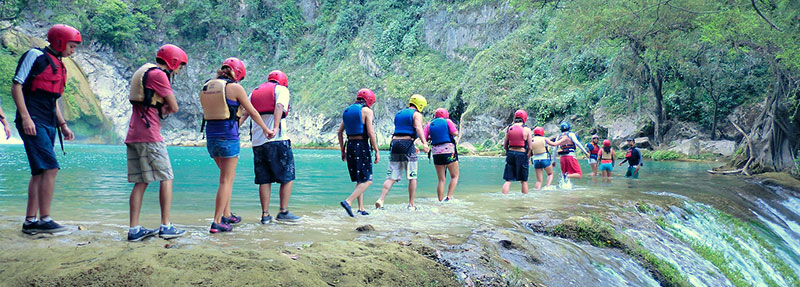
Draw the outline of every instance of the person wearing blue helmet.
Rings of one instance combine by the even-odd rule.
[[[561,148],[557,150],[557,154],[560,155],[560,162],[562,174],[562,180],[567,181],[571,178],[582,178],[582,172],[579,164],[575,156],[576,147],[583,151],[586,156],[589,157],[589,152],[574,133],[570,131],[571,127],[568,122],[562,122],[560,126],[561,132],[554,144]]]

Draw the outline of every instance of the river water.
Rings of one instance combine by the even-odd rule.
[[[500,194],[504,158],[460,156],[461,179],[453,201],[440,204],[436,198],[434,165],[426,159],[420,160],[416,211],[407,211],[407,184],[401,181],[395,185],[386,201],[386,210],[374,210],[388,162],[388,153],[382,152],[381,162],[374,167],[375,182],[364,195],[369,216],[347,217],[338,203],[353,190],[345,164],[334,150],[295,150],[296,178],[290,204],[292,212],[305,218],[299,225],[259,224],[260,206],[252,169],[252,150],[243,148],[233,189],[232,210],[245,218],[230,234],[209,235],[207,231],[212,217],[219,171],[203,147],[168,147],[175,174],[172,221],[190,233],[179,242],[225,246],[252,247],[276,245],[299,245],[328,240],[366,238],[353,229],[364,224],[372,224],[378,232],[369,235],[370,239],[397,240],[409,234],[423,234],[428,242],[444,250],[480,246],[499,263],[485,264],[486,273],[509,272],[510,276],[529,277],[535,282],[551,286],[587,285],[614,286],[649,286],[658,285],[645,268],[623,252],[536,233],[524,226],[531,221],[563,220],[573,216],[605,218],[621,233],[635,240],[658,257],[676,266],[693,286],[793,286],[800,271],[800,201],[793,192],[777,188],[768,188],[738,177],[715,176],[706,173],[715,163],[646,162],[639,180],[624,179],[622,168],[615,168],[615,178],[609,183],[591,177],[588,165],[583,161],[584,179],[573,180],[574,188],[569,190],[533,191],[528,195],[519,194],[519,184],[513,184],[509,195]],[[52,217],[63,223],[85,227],[110,241],[123,241],[128,221],[128,197],[133,184],[127,182],[125,146],[67,145],[67,156],[58,154],[62,168],[57,178]],[[29,172],[22,145],[0,145],[0,227],[11,229],[20,224],[24,213]],[[141,220],[145,226],[156,227],[159,220],[158,187],[153,183],[145,195]],[[445,252],[441,259],[450,263],[455,272],[470,264],[472,276],[481,268],[470,262],[467,255]],[[496,247],[498,240],[509,240],[523,247],[511,251]],[[277,212],[277,185],[273,190],[271,212]],[[723,263],[713,263],[712,256],[724,257]],[[636,205],[652,206],[645,211],[637,210]]]

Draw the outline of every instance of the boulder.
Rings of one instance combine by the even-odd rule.
[[[607,130],[607,137],[612,140],[623,139],[636,135],[638,130],[636,123],[636,115],[613,115],[608,112],[606,112],[604,107],[599,107],[594,114],[594,120],[595,124]]]
[[[726,156],[730,156],[735,152],[736,144],[734,141],[726,140],[719,140],[715,141],[700,139],[698,136],[693,138],[685,139],[675,141],[670,150],[692,156],[711,153],[712,154]]]

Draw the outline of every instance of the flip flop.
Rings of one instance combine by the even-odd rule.
[[[353,213],[350,205],[345,201],[341,201],[340,203],[342,207],[343,207],[350,217],[354,217],[354,213]]]

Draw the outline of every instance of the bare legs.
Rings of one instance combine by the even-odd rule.
[[[54,190],[55,179],[59,169],[50,169],[44,171],[42,174],[32,175],[28,187],[28,201],[26,211],[26,219],[31,218],[36,218],[37,213],[43,218],[49,216]]]
[[[367,182],[357,183],[354,190],[349,197],[345,200],[348,204],[352,204],[352,201],[357,198],[359,210],[364,210],[363,203],[363,194],[366,190],[372,183],[372,181],[365,181]]]
[[[139,225],[139,219],[144,193],[148,187],[148,183],[135,183],[130,196],[129,202],[130,212],[130,218],[129,222],[131,228]],[[161,225],[168,225],[170,221],[170,214],[172,195],[172,180],[160,181],[160,187],[159,196],[161,211]]]
[[[389,191],[395,182],[394,180],[388,179],[383,183],[381,194],[379,198],[376,202],[376,208],[380,208],[383,207],[383,203]],[[408,187],[409,197],[409,206],[414,207],[414,201],[417,183],[417,179],[410,179]]]
[[[524,194],[528,194],[528,182],[526,181],[521,181],[521,192]],[[503,186],[502,189],[502,193],[504,194],[508,194],[510,187],[511,181],[506,181]]]
[[[288,204],[292,189],[293,181],[291,181],[286,183],[280,184],[279,191],[279,211],[283,212],[288,210]],[[266,184],[259,184],[259,195],[261,203],[262,209],[262,216],[269,214],[269,207],[271,188],[271,182]]]
[[[458,161],[445,165],[435,165],[435,169],[437,174],[438,181],[437,186],[437,195],[440,202],[444,199],[444,189],[446,178],[446,170],[450,172],[450,177],[451,179],[448,188],[447,198],[451,198],[452,199],[454,191],[458,183],[459,174]]]
[[[230,214],[230,204],[233,182],[235,175],[235,170],[238,163],[238,157],[234,157],[230,158],[214,158],[217,165],[220,170],[219,185],[215,204],[214,223],[221,224],[221,218],[226,211],[229,216]]]

